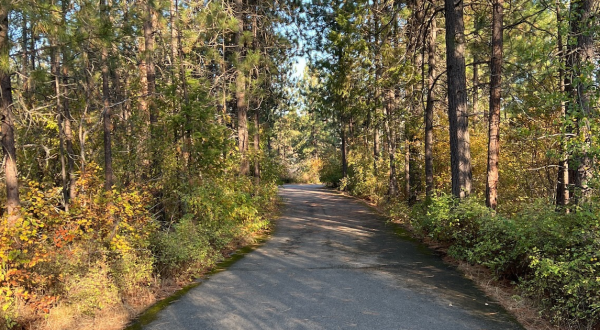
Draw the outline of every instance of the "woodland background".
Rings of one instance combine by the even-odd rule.
[[[299,13],[295,22],[301,26],[308,65],[303,79],[299,81],[288,113],[275,124],[277,139],[273,146],[290,170],[290,180],[324,182],[380,205],[393,217],[403,221],[421,235],[442,244],[454,258],[488,267],[501,283],[512,283],[520,290],[515,299],[528,296],[538,303],[542,314],[561,328],[598,328],[600,313],[598,174],[599,77],[599,1],[443,1],[429,0],[395,1],[373,0],[369,1],[313,1]]]
[[[402,219],[418,233],[443,243],[453,257],[489,267],[497,278],[517,285],[520,295],[535,299],[543,315],[562,328],[594,328],[600,324],[600,243],[598,199],[599,5],[598,0],[548,1],[501,0],[457,2],[450,0],[268,1],[248,0],[218,1],[0,0],[0,69],[4,189],[1,197],[5,207],[0,230],[0,300],[5,328],[119,328],[163,293],[170,285],[200,275],[226,254],[268,228],[268,220],[275,210],[278,182],[323,182],[379,204],[393,217]],[[304,56],[309,63],[301,79],[292,78],[294,56]]]

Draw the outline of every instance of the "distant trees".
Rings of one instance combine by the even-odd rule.
[[[55,0],[31,5],[26,0],[13,3],[4,1],[0,9],[0,36],[3,127],[2,134],[6,180],[6,210],[10,213],[19,212],[19,178],[24,178],[24,190],[31,181],[62,188],[62,208],[67,210],[77,191],[75,183],[90,162],[101,164],[104,170],[104,189],[108,191],[138,184],[149,184],[159,204],[176,197],[172,193],[183,182],[199,175],[231,170],[229,161],[237,161],[236,174],[260,176],[260,162],[266,158],[259,135],[267,135],[270,122],[261,123],[278,104],[275,100],[283,96],[272,86],[286,84],[286,71],[278,68],[286,63],[290,44],[286,37],[273,27],[288,19],[287,13],[294,4],[261,3],[251,0],[237,0],[202,3],[197,2],[111,1],[76,4],[68,0]],[[254,151],[249,151],[249,130],[254,134]],[[252,159],[255,170],[250,174],[249,163]],[[248,114],[251,110],[254,124],[249,123]]]
[[[466,6],[463,2],[448,0],[444,2],[415,0],[404,3],[389,1],[362,1],[332,5],[314,1],[307,5],[302,20],[324,32],[307,38],[314,57],[319,58],[312,67],[312,75],[321,77],[322,117],[339,122],[340,168],[343,188],[373,198],[400,196],[411,204],[435,195],[435,191],[446,191],[460,199],[473,194],[485,194],[487,206],[495,210],[503,199],[518,200],[543,196],[552,197],[558,205],[575,204],[594,195],[595,149],[593,135],[598,119],[593,109],[599,93],[591,87],[598,71],[597,31],[591,22],[598,13],[598,2],[577,0],[552,4],[520,1],[518,10],[501,0]],[[485,111],[480,104],[487,93],[489,105]],[[445,36],[436,32],[444,28]]]

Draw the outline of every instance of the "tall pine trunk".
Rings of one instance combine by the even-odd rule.
[[[10,44],[8,32],[9,24],[9,5],[5,3],[0,4],[0,62],[4,63],[0,68],[0,106],[2,115],[1,132],[2,147],[4,156],[4,167],[7,199],[5,205],[8,216],[8,226],[14,224],[20,215],[20,206],[18,176],[16,156],[14,125],[12,110],[13,102],[11,81],[9,67],[4,66],[10,62],[9,60]]]
[[[396,163],[395,159],[396,147],[396,141],[393,119],[395,104],[395,94],[394,90],[390,88],[386,93],[385,108],[385,119],[384,123],[387,137],[387,145],[389,160],[389,168],[388,195],[391,197],[395,197],[398,192],[398,186],[396,174]]]
[[[465,63],[464,53],[465,47],[463,12],[463,1],[445,0],[446,37],[447,65],[448,105],[449,126],[451,161],[452,185],[452,194],[456,197],[461,199],[470,195],[471,191],[472,180],[470,146],[470,139],[468,127],[468,120]]]
[[[595,0],[578,0],[571,3],[572,10],[572,34],[576,39],[576,43],[577,47],[574,54],[575,57],[572,75],[572,82],[575,82],[573,99],[576,110],[577,124],[577,132],[581,144],[578,151],[579,155],[576,160],[576,172],[574,184],[576,189],[576,193],[575,197],[578,204],[589,201],[591,196],[592,190],[589,186],[589,182],[593,174],[593,160],[591,154],[591,149],[592,131],[590,121],[590,117],[592,114],[592,106],[591,101],[594,82],[592,77],[596,59],[593,36],[593,30],[594,24],[597,24],[597,17],[594,17],[593,8]]]
[[[143,55],[145,59],[146,69],[146,80],[147,86],[146,91],[147,93],[145,97],[147,104],[149,116],[149,127],[150,135],[149,146],[151,166],[150,172],[154,175],[159,174],[159,161],[158,143],[159,133],[157,128],[159,111],[158,107],[154,104],[154,100],[156,92],[156,71],[154,61],[155,43],[154,30],[157,25],[157,14],[152,6],[150,1],[148,1],[145,8],[146,12],[146,17],[143,23],[144,46],[145,51]]]
[[[570,194],[568,186],[569,186],[569,165],[568,152],[566,147],[568,136],[563,136],[561,139],[561,159],[559,162],[557,177],[556,198],[556,205],[560,207],[565,206],[569,203]],[[557,43],[559,62],[559,90],[561,94],[561,97],[564,97],[565,91],[565,71],[563,66],[566,62],[565,50],[564,46],[563,35],[561,31],[562,17],[560,0],[556,0],[556,10],[558,30]],[[564,100],[561,100],[560,105],[560,114],[564,121],[566,119],[566,105]]]
[[[348,174],[347,151],[347,143],[348,145],[346,130],[346,126],[344,118],[342,117],[340,121],[341,128],[341,146],[342,168],[342,176],[344,179],[347,178]]]
[[[254,125],[255,129],[254,134],[254,177],[255,183],[257,186],[260,182],[260,112],[258,106],[254,112]]]
[[[498,169],[499,151],[499,137],[500,119],[501,97],[501,85],[503,58],[503,0],[494,0],[493,5],[492,32],[492,48],[490,89],[489,112],[489,129],[488,152],[487,170],[486,193],[486,205],[492,209],[496,209],[497,205],[499,173]]]
[[[240,175],[249,175],[249,165],[248,154],[249,142],[247,118],[248,108],[246,97],[246,78],[241,68],[243,59],[244,47],[244,43],[242,37],[244,30],[244,8],[242,0],[235,0],[236,17],[238,21],[238,30],[235,36],[235,44],[237,48],[236,83],[236,100],[237,104],[236,108],[237,112],[238,128],[238,147],[241,158],[240,163]]]
[[[428,90],[426,102],[425,115],[425,156],[426,196],[429,201],[433,196],[434,183],[433,162],[433,126],[434,104],[434,97],[433,92],[435,80],[436,70],[436,21],[434,16],[431,22],[429,34],[428,51]]]
[[[103,44],[101,50],[102,93],[103,109],[102,113],[103,127],[104,151],[105,175],[104,190],[109,191],[111,190],[114,183],[114,174],[112,164],[112,145],[111,141],[112,125],[110,100],[109,81],[110,78],[109,73],[108,45],[106,40],[102,40]],[[107,21],[109,10],[107,0],[103,0],[101,10]],[[104,24],[110,24],[109,22],[105,21]]]

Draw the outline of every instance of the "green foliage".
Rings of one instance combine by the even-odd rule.
[[[56,207],[62,195],[60,189],[45,189],[32,181],[28,187],[21,217],[14,226],[8,226],[4,216],[0,234],[0,303],[5,318],[12,322],[21,316],[19,306],[25,303],[41,315],[48,313],[58,301],[81,314],[93,317],[99,311],[122,304],[122,300],[133,299],[149,288],[160,275],[174,277],[199,275],[222,257],[222,252],[234,248],[236,243],[250,241],[253,234],[265,230],[268,226],[265,214],[275,209],[277,186],[268,181],[256,186],[249,177],[206,179],[193,187],[183,187],[180,198],[185,216],[161,228],[150,212],[154,201],[147,187],[133,187],[117,191],[103,192],[100,168],[90,163],[85,173],[81,173],[76,186],[78,197],[72,201],[70,210],[66,212]]]
[[[221,252],[231,248],[235,242],[248,239],[251,235],[267,228],[268,223],[264,218],[264,212],[272,209],[277,189],[273,183],[265,183],[257,187],[252,184],[251,178],[241,177],[232,179],[219,178],[210,180],[206,180],[192,188],[189,194],[185,194],[181,197],[185,213],[184,217],[156,234],[153,248],[155,252],[160,273],[169,276],[196,276],[206,269],[212,267],[221,257]]]
[[[589,206],[570,213],[558,212],[544,200],[538,200],[510,218],[495,214],[474,199],[469,199],[459,202],[446,194],[432,199],[431,204],[413,215],[413,224],[420,232],[449,245],[448,253],[457,258],[484,265],[493,270],[497,276],[510,279],[517,282],[525,294],[539,301],[556,323],[571,326],[585,325],[592,326],[600,322],[600,296],[596,295],[600,287],[600,263],[598,259],[600,248],[600,231],[597,207]]]
[[[208,237],[198,224],[194,222],[190,214],[174,224],[170,231],[162,231],[157,234],[154,246],[159,264],[159,269],[161,273],[170,275],[185,272],[191,272],[195,273],[200,272],[214,264],[215,260],[214,252],[211,248]]]
[[[320,171],[319,176],[320,181],[330,186],[336,187],[340,185],[343,177],[341,160],[335,154],[323,160],[323,164]]]
[[[349,153],[348,158],[349,174],[347,179],[343,183],[342,189],[349,192],[353,195],[365,198],[376,203],[380,202],[385,194],[387,189],[385,177],[382,177],[383,171],[373,171],[374,162],[373,158],[368,150],[357,149]],[[384,166],[379,162],[378,166]]]

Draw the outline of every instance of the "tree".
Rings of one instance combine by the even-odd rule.
[[[109,192],[113,187],[114,183],[114,179],[112,151],[112,123],[110,99],[109,79],[109,54],[108,50],[109,44],[109,40],[101,39],[101,57],[102,95],[102,115],[103,127],[104,149],[104,166],[105,176],[104,189]],[[104,30],[110,27],[110,21],[108,20],[110,9],[107,0],[103,0],[101,6],[101,11],[104,15],[102,30]]]
[[[10,7],[9,3],[2,1],[0,4],[0,99],[1,112],[2,110],[1,138],[4,157],[4,171],[6,179],[6,191],[7,197],[5,210],[8,215],[9,225],[15,222],[20,213],[20,207],[19,188],[15,141],[15,129],[12,109],[13,105],[11,79],[11,75],[9,63],[10,43],[8,32]]]
[[[571,114],[577,118],[576,127],[577,133],[581,142],[576,153],[574,183],[576,190],[576,203],[588,201],[591,196],[591,189],[588,183],[593,174],[593,157],[591,149],[592,129],[592,109],[591,104],[593,80],[592,75],[595,65],[595,53],[593,35],[593,22],[597,19],[593,14],[598,5],[596,0],[573,0],[571,4],[571,37],[576,40],[576,49],[568,56],[572,56],[571,77],[572,91]]]
[[[465,61],[464,53],[465,47],[463,12],[464,1],[445,0],[446,38],[446,52],[448,96],[448,108],[451,162],[452,182],[452,194],[456,197],[461,199],[469,196],[471,192],[472,180],[470,146],[470,139],[468,127],[467,97],[466,84]]]
[[[433,159],[433,127],[434,105],[434,89],[436,82],[436,41],[437,31],[435,11],[430,20],[429,37],[427,45],[428,61],[428,81],[425,114],[425,137],[424,141],[425,155],[425,169],[426,193],[427,199],[431,199],[433,195],[434,184]]]
[[[242,0],[236,0],[235,3],[236,18],[238,22],[238,29],[235,36],[236,54],[237,59],[236,72],[236,105],[237,119],[238,141],[238,148],[241,156],[240,165],[240,175],[248,175],[249,171],[249,160],[247,155],[249,146],[248,127],[247,121],[248,105],[246,97],[246,77],[242,67],[245,49],[245,41],[243,37],[245,21],[245,7]]]
[[[491,79],[489,109],[489,134],[487,171],[486,192],[486,205],[492,209],[496,209],[497,205],[498,184],[499,137],[501,98],[501,89],[503,53],[503,0],[494,0],[493,4],[492,37]]]

